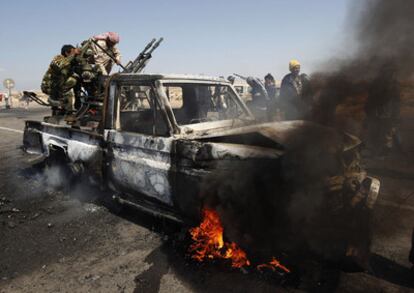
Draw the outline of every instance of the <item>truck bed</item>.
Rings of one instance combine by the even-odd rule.
[[[77,161],[88,162],[95,159],[97,155],[101,155],[102,151],[103,138],[102,135],[90,129],[77,129],[70,126],[66,126],[37,121],[30,121],[26,121],[24,132],[23,143],[24,148],[28,153],[37,154],[41,154],[49,157],[51,149],[59,149],[65,153],[70,161],[75,162]]]

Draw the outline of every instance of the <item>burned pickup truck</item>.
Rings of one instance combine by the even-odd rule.
[[[322,233],[319,243],[325,243],[324,237],[331,237],[331,230],[348,230],[347,251],[351,251],[359,239],[354,239],[364,225],[369,222],[369,215],[378,195],[379,182],[375,179],[368,177],[359,165],[358,149],[360,142],[357,138],[311,122],[297,121],[258,123],[232,86],[226,80],[201,76],[146,74],[114,74],[107,80],[102,119],[97,127],[61,125],[37,121],[27,121],[24,133],[24,149],[29,153],[42,155],[48,160],[59,158],[72,170],[73,176],[90,176],[95,182],[112,190],[114,199],[123,204],[129,204],[145,212],[179,221],[198,221],[201,216],[201,209],[207,205],[217,209],[223,218],[224,225],[238,227],[228,230],[230,236],[238,239],[247,246],[264,228],[274,242],[292,246],[292,239],[300,236],[312,246],[316,245],[312,235]],[[315,231],[317,225],[325,233]],[[324,229],[320,227],[337,222]]]

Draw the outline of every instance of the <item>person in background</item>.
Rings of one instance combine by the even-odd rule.
[[[270,100],[276,100],[277,94],[277,90],[275,80],[273,76],[269,73],[264,77],[264,82],[265,88],[268,94]]]
[[[304,101],[303,92],[304,87],[309,83],[308,78],[306,74],[300,74],[301,64],[296,60],[291,60],[289,63],[289,67],[290,73],[285,76],[282,80],[279,97],[280,107],[285,116],[285,120],[295,120],[304,119],[308,111],[306,102]]]
[[[275,80],[273,76],[269,73],[264,77],[264,84],[269,98],[268,105],[268,115],[270,120],[275,120],[280,121],[281,119],[281,115],[278,103],[278,93]]]

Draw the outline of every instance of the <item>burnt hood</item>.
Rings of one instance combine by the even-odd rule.
[[[305,148],[310,147],[314,148],[316,147],[333,152],[341,150],[346,151],[360,145],[361,141],[356,137],[346,133],[342,133],[332,128],[308,121],[286,121],[247,125],[232,125],[232,127],[214,127],[200,131],[196,131],[188,138],[205,141],[211,140],[220,142],[220,138],[226,139],[249,135],[259,135],[266,138],[282,148],[287,149]]]

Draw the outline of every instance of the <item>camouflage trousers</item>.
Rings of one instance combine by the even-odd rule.
[[[59,95],[55,95],[51,94],[48,100],[52,107],[59,108],[66,111],[67,112],[73,111],[74,107],[73,106],[75,97],[73,89],[68,90],[62,93],[59,93]]]
[[[74,107],[73,108],[75,98],[74,89],[77,83],[75,77],[69,77],[62,84],[60,83],[54,84],[50,81],[42,81],[42,91],[49,95],[49,102],[53,107],[61,109],[67,112],[69,111],[73,111]]]

